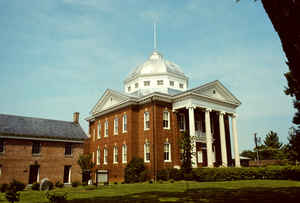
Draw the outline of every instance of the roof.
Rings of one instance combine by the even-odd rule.
[[[18,138],[26,137],[27,138],[44,138],[60,140],[72,140],[83,141],[88,138],[80,125],[73,122],[62,121],[58,120],[54,120],[39,118],[27,117],[11,115],[0,114],[0,136],[12,136]]]
[[[154,75],[158,74],[158,75],[166,73],[170,73],[183,77],[187,79],[180,67],[178,65],[163,58],[162,54],[157,51],[153,51],[151,55],[148,60],[147,60],[142,64],[136,67],[129,75],[125,81],[125,82],[130,80],[130,79],[138,77],[144,75]]]

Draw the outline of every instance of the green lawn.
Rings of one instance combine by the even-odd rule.
[[[145,183],[133,184],[122,184],[106,186],[101,186],[97,188],[93,186],[72,188],[71,187],[55,190],[68,193],[68,202],[76,203],[117,202],[186,202],[273,202],[282,202],[286,203],[293,202],[298,202],[300,199],[300,182],[295,181],[277,180],[250,180],[248,181],[209,182],[188,182],[182,181],[171,183],[167,182],[154,184]],[[45,196],[45,192],[33,191],[30,190],[21,192],[21,202],[26,202],[30,203],[39,202],[39,203],[48,202]],[[3,193],[0,193],[0,203],[7,202]]]

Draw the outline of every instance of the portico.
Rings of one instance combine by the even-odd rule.
[[[231,146],[231,139],[233,139],[233,144],[235,161],[234,165],[240,168],[240,162],[238,146],[238,140],[236,120],[237,116],[235,110],[239,102],[234,101],[233,96],[220,91],[223,87],[219,84],[215,84],[213,94],[216,94],[216,89],[218,89],[219,97],[213,97],[205,95],[201,95],[197,94],[197,90],[192,91],[182,97],[178,97],[173,104],[173,111],[177,112],[178,117],[184,115],[188,118],[180,119],[185,121],[188,126],[187,131],[192,138],[192,165],[194,169],[200,166],[198,165],[210,167],[218,166],[227,167],[233,165],[232,161]],[[230,125],[231,127],[231,136],[230,133]],[[223,91],[227,91],[225,88]]]

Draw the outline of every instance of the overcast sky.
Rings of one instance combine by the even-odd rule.
[[[292,119],[294,112],[291,98],[285,95],[283,91],[287,84],[283,75],[288,69],[285,63],[286,58],[282,50],[280,40],[265,12],[260,1],[242,0],[239,4],[232,0],[127,0],[0,0],[0,113],[72,121],[72,112],[79,111],[81,124],[87,132],[88,124],[84,119],[107,88],[123,91],[123,81],[130,71],[147,59],[153,50],[153,22],[158,21],[158,50],[169,60],[178,64],[190,79],[190,89],[218,79],[243,103],[238,109],[238,126],[240,151],[253,148],[253,133],[257,132],[259,136],[263,136],[271,129],[279,134],[281,142],[287,142],[288,129],[292,126]]]

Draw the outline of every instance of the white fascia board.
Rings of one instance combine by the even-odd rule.
[[[53,139],[49,138],[44,138],[34,137],[18,136],[2,135],[0,135],[0,138],[12,139],[29,140],[46,141],[56,142],[60,142],[77,143],[84,143],[84,139],[83,141],[77,140],[60,139],[54,138]]]

